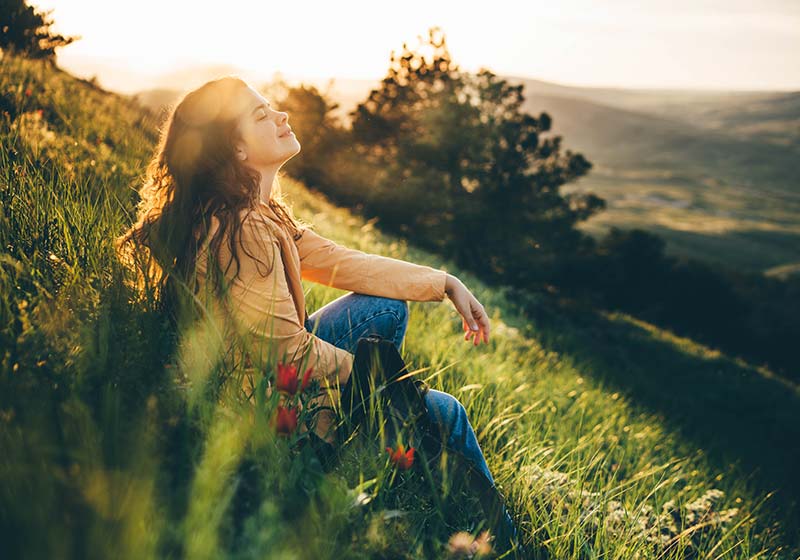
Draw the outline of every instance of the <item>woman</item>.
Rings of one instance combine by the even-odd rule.
[[[408,324],[408,301],[442,301],[446,294],[461,316],[466,341],[489,343],[490,324],[484,308],[462,282],[445,271],[343,247],[323,237],[295,218],[282,200],[277,175],[281,166],[302,149],[290,126],[287,114],[276,109],[256,90],[234,75],[211,81],[184,96],[167,120],[141,192],[138,221],[118,241],[118,249],[130,242],[145,247],[156,262],[158,287],[168,308],[177,309],[181,285],[191,287],[195,295],[212,283],[214,299],[226,302],[213,310],[233,317],[240,330],[251,341],[269,341],[268,347],[288,361],[310,367],[325,389],[318,402],[330,405],[350,376],[357,339],[373,332],[401,346]],[[431,389],[425,399],[450,446],[462,452],[495,485],[463,406],[451,394]],[[308,316],[306,311],[301,278],[351,291]],[[318,415],[313,431],[326,442],[333,443],[334,409],[323,409]],[[246,358],[256,370],[273,361],[251,349]],[[512,527],[509,515],[504,511],[505,526]]]

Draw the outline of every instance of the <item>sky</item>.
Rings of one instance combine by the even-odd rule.
[[[266,0],[227,0],[211,3],[180,0],[139,0],[127,3],[104,0],[27,0],[40,10],[53,10],[54,30],[66,35],[79,35],[83,38],[57,52],[59,65],[80,75],[96,74],[102,85],[122,91],[146,90],[152,77],[197,65],[216,64],[232,65],[266,77],[277,71],[287,77],[368,79],[378,81],[386,75],[391,51],[401,52],[403,43],[413,47],[432,25],[443,28],[452,59],[464,70],[476,71],[483,66],[502,76],[526,77],[573,86],[642,88],[800,91],[800,0],[558,0],[484,1],[406,0],[402,2],[358,1],[354,0],[273,2]]]

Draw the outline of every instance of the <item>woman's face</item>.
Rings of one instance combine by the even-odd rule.
[[[240,140],[237,144],[237,157],[244,162],[255,169],[260,170],[279,167],[300,151],[300,145],[288,123],[288,114],[271,107],[270,102],[249,85],[242,93],[241,104],[243,108],[239,121]]]

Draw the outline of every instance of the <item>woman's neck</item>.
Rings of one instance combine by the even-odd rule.
[[[271,167],[259,168],[257,170],[261,177],[259,189],[259,194],[260,200],[266,203],[270,200],[272,188],[280,166],[269,166]]]

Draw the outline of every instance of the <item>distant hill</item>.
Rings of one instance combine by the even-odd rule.
[[[703,90],[663,90],[577,87],[559,85],[537,80],[515,77],[505,77],[511,82],[524,84],[528,95],[567,97],[589,101],[613,107],[655,115],[690,124],[694,127],[723,131],[750,137],[755,136],[765,141],[786,145],[800,143],[800,91],[792,92]]]
[[[800,173],[793,163],[800,154],[800,93],[633,90],[568,87],[532,80],[508,78],[510,82],[524,85],[525,107],[532,115],[546,110],[554,119],[555,132],[564,136],[564,141],[602,165],[626,168],[672,168],[678,164],[683,168],[730,182],[739,182],[760,188],[767,187],[800,194]]]
[[[595,166],[589,175],[563,188],[564,192],[591,190],[607,200],[609,208],[581,226],[587,231],[599,235],[612,226],[639,227],[666,238],[668,254],[691,257],[778,276],[795,275],[800,268],[800,171],[795,163],[800,160],[800,140],[795,123],[800,105],[799,94],[754,93],[725,95],[721,93],[580,91],[576,88],[545,87],[539,82],[525,88],[525,108],[534,115],[545,110],[553,119],[553,134],[562,135],[565,147],[583,153]],[[613,105],[590,100],[593,92],[599,100]]]

